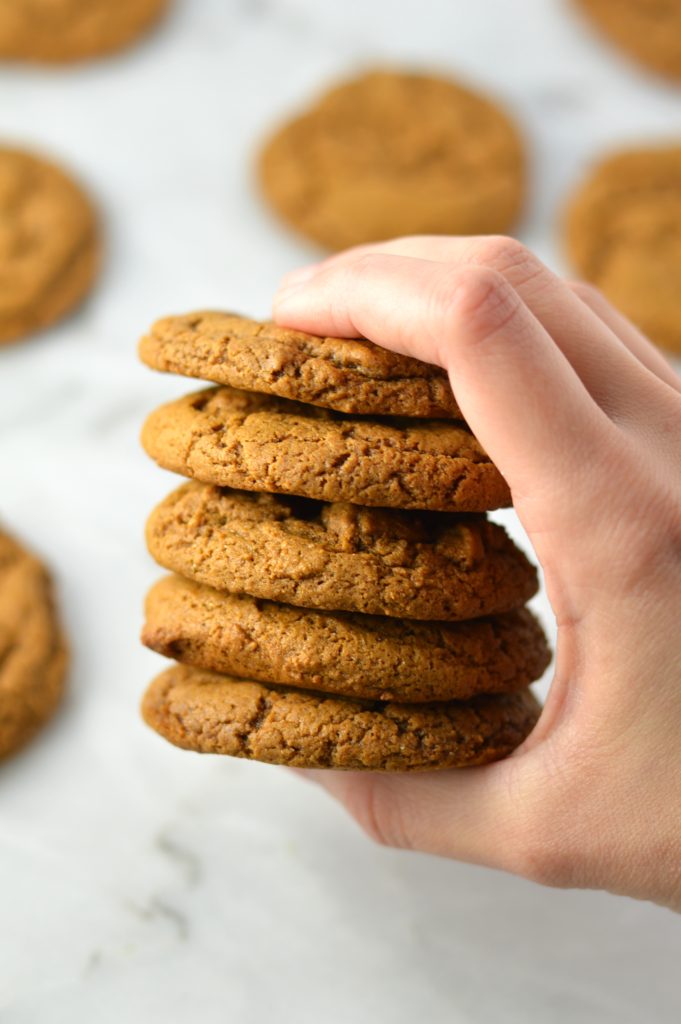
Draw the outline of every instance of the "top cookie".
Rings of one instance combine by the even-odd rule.
[[[518,215],[522,201],[524,168],[523,150],[517,131],[505,114],[489,101],[451,81],[427,75],[382,71],[375,71],[335,87],[316,102],[310,110],[282,127],[266,144],[260,156],[259,173],[264,194],[278,213],[294,228],[330,250],[407,234],[474,234],[507,232]]]
[[[124,48],[148,30],[168,6],[168,0],[0,0],[0,59],[20,60],[45,63],[66,63],[99,56]]]
[[[58,167],[29,153],[0,147],[0,344],[12,341],[54,322],[67,313],[89,290],[98,268],[99,246],[95,213],[91,204],[79,186]]]
[[[509,486],[465,425],[442,420],[390,419],[355,417],[275,397],[216,386],[159,407],[146,420],[141,439],[147,453],[166,469],[209,483],[240,489],[290,494],[326,501],[347,501],[354,504],[440,511],[484,511],[510,504]]]
[[[63,641],[53,605],[50,581],[45,570],[38,560],[30,555],[5,533],[0,532],[0,758],[7,756],[25,744],[55,709],[61,696],[66,665],[66,655]]]
[[[199,312],[159,319],[141,341],[139,351],[142,360],[154,369],[193,377],[250,391],[263,392],[348,413],[433,418],[462,418],[444,370],[415,359],[395,354],[364,339],[325,338],[228,313]]]
[[[601,288],[608,298],[657,343],[681,353],[681,146],[623,151],[598,164],[575,195],[567,211],[566,230],[568,254],[581,275]]]
[[[676,78],[681,78],[681,3],[677,0],[662,2],[647,0],[577,0],[580,6],[612,40],[638,61],[659,73]]]

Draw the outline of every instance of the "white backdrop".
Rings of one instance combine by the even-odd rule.
[[[156,315],[210,305],[265,316],[279,275],[316,255],[273,221],[253,190],[249,166],[255,146],[270,124],[329,80],[375,61],[407,62],[456,74],[504,99],[524,127],[531,156],[533,188],[521,234],[554,268],[562,269],[555,221],[565,194],[592,157],[609,145],[681,133],[681,92],[637,71],[598,40],[562,0],[362,0],[178,0],[171,18],[149,42],[118,58],[74,70],[0,70],[0,137],[53,152],[80,173],[98,199],[106,221],[107,261],[97,293],[76,316],[38,340],[0,352],[0,514],[55,567],[74,653],[69,698],[57,720],[25,754],[0,767],[0,1019],[6,1024],[212,1022],[445,1022],[449,1024],[679,1021],[681,919],[661,909],[601,894],[551,891],[492,872],[374,847],[323,794],[279,769],[180,753],[147,731],[137,716],[138,697],[161,661],[137,643],[143,591],[158,573],[145,554],[141,535],[145,514],[174,484],[142,456],[136,439],[143,417],[156,403],[188,389],[186,382],[151,374],[135,362],[135,339]],[[537,606],[550,624],[544,599]]]

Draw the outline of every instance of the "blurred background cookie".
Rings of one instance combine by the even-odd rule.
[[[0,759],[14,752],[26,743],[53,713],[62,695],[67,658],[64,642],[54,607],[50,579],[43,565],[0,529]]]
[[[636,60],[659,73],[681,79],[681,0],[575,0],[607,36]]]
[[[157,20],[168,6],[169,0],[0,0],[0,59],[53,63],[66,63],[99,56],[124,48],[146,32]]]
[[[609,299],[657,343],[675,352],[681,352],[681,146],[622,151],[597,164],[574,196],[567,211],[566,236],[568,255],[580,275],[600,287]]]
[[[63,170],[54,164],[25,151],[0,147],[0,344],[16,340],[58,320],[73,308],[90,289],[98,269],[100,248],[96,215],[92,204],[79,185]]]
[[[428,233],[457,234],[503,233],[511,229],[519,213],[523,197],[524,165],[522,144],[515,126],[495,104],[454,82],[434,76],[377,70],[341,84],[324,95],[306,112],[281,127],[264,146],[258,164],[263,193],[277,213],[297,231],[330,250],[400,235]]]

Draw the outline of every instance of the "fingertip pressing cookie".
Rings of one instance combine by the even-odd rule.
[[[305,113],[281,127],[264,146],[259,158],[259,176],[264,195],[276,212],[297,231],[323,246],[332,250],[400,235],[505,233],[511,228],[520,211],[524,186],[524,155],[516,127],[493,102],[451,81],[436,76],[383,70],[371,72],[332,88]]]
[[[267,393],[352,414],[392,415],[434,418],[462,418],[445,371],[422,361],[393,353],[365,339],[344,339],[320,337],[267,322],[263,323],[230,313],[198,312],[159,319],[141,341],[139,350],[142,361],[156,370],[175,373],[241,389]]]
[[[614,154],[594,167],[571,201],[566,212],[566,244],[569,257],[581,276],[597,285],[612,302],[655,342],[675,352],[681,352],[681,145],[664,147],[633,149]]]
[[[169,0],[0,0],[0,59],[52,64],[70,63],[103,56],[126,47],[143,35],[158,21],[169,5]]]
[[[99,267],[100,247],[96,215],[91,203],[79,185],[62,168],[30,153],[15,149],[0,147],[0,310],[0,344],[12,342],[54,323],[71,311],[84,297],[91,287]]]
[[[65,643],[55,612],[50,578],[42,564],[5,533],[0,530],[0,759],[13,753],[26,744],[55,711],[62,695],[67,662]]]
[[[310,610],[215,590],[174,575],[160,580],[149,592],[142,640],[148,647],[176,660],[197,667],[264,682],[316,689],[349,697],[404,701],[462,700],[481,693],[501,693],[524,688],[539,679],[551,660],[543,631],[526,608],[491,617],[454,623],[422,622],[356,614]]]
[[[143,699],[142,712],[147,723],[164,738],[182,748],[203,753],[222,754],[302,768],[389,771],[433,770],[486,764],[508,755],[526,739],[539,717],[539,706],[529,690],[504,695],[479,697],[467,702],[444,702],[426,705],[352,700],[233,678],[177,665],[161,674],[149,687]]]
[[[609,38],[631,56],[642,64],[657,72],[670,77],[681,79],[681,0],[665,0],[661,2],[646,0],[575,0],[578,5]]]
[[[481,517],[375,508],[228,489],[192,482],[174,491],[153,511],[146,528],[149,551],[160,565],[185,577],[218,589],[310,608],[342,610],[423,620],[462,620],[519,608],[537,592],[537,572],[500,526]]]
[[[200,481],[239,489],[294,494],[320,500],[412,509],[479,512],[510,504],[509,486],[466,426],[451,421],[388,419],[355,417],[274,397],[220,387],[204,390],[157,408],[146,420],[141,439],[146,452],[163,467]]]

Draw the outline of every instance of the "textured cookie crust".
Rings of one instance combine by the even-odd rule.
[[[79,186],[58,167],[29,153],[0,147],[0,344],[13,341],[57,321],[74,307],[90,289],[99,266],[99,245],[96,218],[92,205]]]
[[[146,420],[141,439],[147,453],[165,468],[203,482],[241,489],[293,494],[326,501],[343,501],[372,506],[478,512],[510,504],[509,486],[466,426],[443,420],[383,420],[348,416],[313,406],[224,387],[200,391],[160,407]]]
[[[657,72],[681,80],[681,3],[677,0],[599,0],[575,0],[578,4],[609,37],[632,57]]]
[[[222,592],[173,576],[162,579],[149,592],[142,640],[147,646],[184,664],[245,678],[362,698],[403,701],[461,700],[480,693],[501,693],[520,689],[539,679],[551,659],[542,629],[526,608],[493,617],[456,623],[428,623],[362,615],[314,611]]]
[[[681,352],[681,147],[672,147],[625,151],[614,155],[597,165],[575,195],[567,211],[566,236],[568,255],[582,276],[599,286],[611,301],[657,343],[675,352]]]
[[[67,63],[104,55],[124,48],[149,30],[168,6],[168,0],[0,0],[0,59],[18,60],[42,63]]]
[[[142,360],[152,368],[247,390],[261,392],[354,414],[392,415],[432,418],[462,418],[444,370],[420,361],[390,352],[365,339],[325,338],[228,313],[199,312],[159,319],[141,341],[139,351]]]
[[[0,759],[11,754],[24,745],[54,712],[62,694],[67,658],[63,639],[54,609],[50,580],[43,566],[5,533],[0,532]]]
[[[524,177],[523,149],[515,127],[493,103],[451,81],[431,76],[376,70],[332,89],[304,114],[283,126],[266,144],[259,159],[259,172],[263,193],[279,215],[295,229],[330,250],[405,234],[478,234],[507,232],[518,216],[523,197]]]
[[[224,489],[192,481],[176,490],[155,509],[147,523],[147,542],[151,555],[166,569],[214,588],[301,606],[428,620],[460,620],[506,611],[521,606],[537,592],[537,572],[500,526],[475,516],[368,508],[347,503],[328,504],[307,499]]]
[[[448,702],[425,705],[356,701],[236,679],[178,665],[161,674],[149,687],[143,699],[142,712],[146,722],[166,739],[179,747],[204,753],[216,753],[302,768],[327,768],[353,770],[404,771],[453,768],[484,764],[506,757],[529,735],[539,716],[539,706],[530,691],[475,699],[469,702]]]

